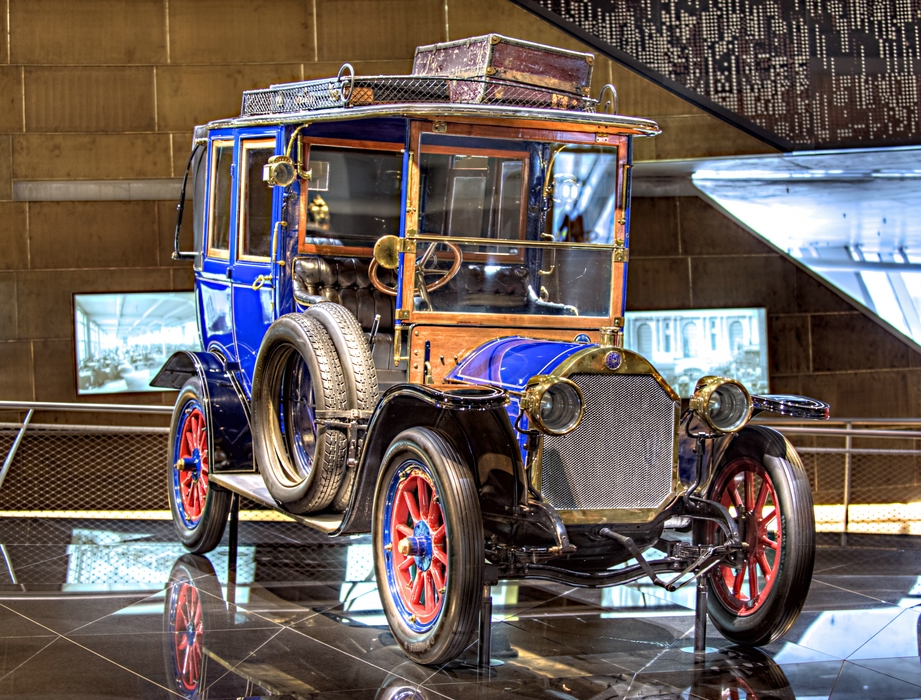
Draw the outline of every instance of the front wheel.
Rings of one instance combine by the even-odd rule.
[[[424,427],[405,430],[394,439],[386,453],[374,500],[373,531],[376,576],[385,614],[395,639],[410,658],[422,664],[439,665],[458,657],[467,645],[476,626],[484,568],[483,530],[477,491],[472,473],[453,447],[436,431]]]
[[[735,520],[742,540],[749,546],[733,560],[720,565],[709,574],[711,594],[708,599],[708,613],[716,627],[729,641],[742,645],[758,646],[776,640],[789,630],[803,607],[811,581],[815,552],[815,530],[813,504],[807,475],[793,448],[779,434],[763,429],[747,429],[737,437],[721,461],[710,487],[709,497],[725,506]],[[723,539],[722,533],[710,524],[707,537],[710,543],[720,543]]]
[[[206,403],[199,378],[195,377],[188,380],[182,388],[174,408],[169,434],[170,448],[167,470],[167,481],[172,518],[180,539],[185,548],[196,555],[212,551],[219,543],[226,525],[232,493],[214,488],[210,482],[210,473],[213,438],[206,411]]]

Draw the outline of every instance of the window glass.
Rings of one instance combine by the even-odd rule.
[[[399,233],[402,179],[402,154],[398,152],[344,148],[328,146],[310,146],[309,161],[313,177],[304,191],[306,200],[302,201],[305,223],[305,244],[311,244],[371,248],[380,236]]]
[[[421,194],[420,232],[456,237],[507,240],[518,240],[524,237],[524,175],[527,158],[527,153],[482,152],[433,146],[427,148],[423,142],[423,152],[420,161]],[[493,246],[479,246],[469,251],[476,257],[481,253],[503,254],[518,252]]]
[[[273,189],[262,178],[263,167],[274,152],[274,141],[256,143],[243,143],[243,158],[244,166],[240,186],[241,192],[240,201],[244,203],[243,212],[240,218],[240,248],[239,257],[258,258],[269,258],[271,250]]]
[[[233,156],[233,141],[214,141],[212,145],[212,172],[211,209],[208,256],[224,258],[229,258],[232,160]]]

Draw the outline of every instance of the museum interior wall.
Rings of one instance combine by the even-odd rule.
[[[493,32],[585,51],[580,43],[506,0],[277,0],[267,3],[244,0],[115,0],[75,3],[70,0],[5,0],[0,45],[0,231],[4,243],[0,257],[0,399],[77,402],[74,352],[73,293],[192,289],[190,264],[171,261],[175,201],[94,198],[85,187],[79,201],[35,201],[27,185],[37,182],[64,187],[72,182],[170,180],[181,177],[189,151],[192,125],[238,113],[243,89],[335,74],[344,61],[352,62],[357,74],[409,73],[414,46]],[[768,310],[772,390],[813,394],[832,403],[834,414],[853,416],[921,416],[921,354],[825,286],[696,197],[637,198],[632,223],[630,309],[653,309],[764,305]],[[657,119],[664,134],[635,144],[637,161],[775,152],[772,148],[603,57],[596,62],[593,95],[608,81],[617,85],[621,112]],[[173,393],[80,397],[81,401],[172,404]],[[125,415],[57,415],[45,419],[102,424],[125,421]],[[133,416],[133,424],[163,424],[164,417]]]

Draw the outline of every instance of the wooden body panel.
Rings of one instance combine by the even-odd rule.
[[[513,328],[504,328],[473,326],[439,326],[417,325],[411,328],[408,351],[409,361],[409,383],[423,383],[425,379],[425,370],[424,363],[426,342],[431,343],[429,352],[432,378],[436,384],[443,382],[445,375],[454,368],[466,353],[485,342],[499,337],[521,335],[540,339],[573,341],[576,336],[582,334],[587,335],[595,344],[601,340],[599,330],[557,329],[536,328],[530,332],[520,332]]]

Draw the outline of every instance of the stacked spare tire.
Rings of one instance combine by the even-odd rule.
[[[269,328],[257,358],[253,381],[252,406],[253,451],[269,493],[283,507],[292,513],[307,514],[329,509],[342,512],[348,504],[354,483],[361,435],[349,435],[348,419],[356,417],[365,426],[379,398],[378,380],[369,345],[357,320],[347,309],[337,303],[325,302],[309,307],[305,313],[294,313],[281,316]]]

